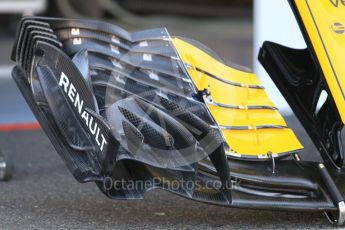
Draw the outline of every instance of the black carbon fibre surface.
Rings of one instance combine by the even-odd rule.
[[[184,87],[191,90],[183,93],[176,89],[161,88],[159,75],[168,75],[183,82],[190,79],[177,53],[173,56],[167,56],[166,49],[171,51],[171,47],[159,49],[153,44],[153,50],[146,48],[142,51],[131,49],[126,53],[122,53],[122,47],[110,45],[97,38],[75,38],[65,41],[61,49],[58,39],[49,33],[32,31],[23,36],[19,34],[28,29],[25,25],[19,29],[18,42],[25,45],[20,49],[29,49],[24,52],[18,51],[19,56],[17,60],[23,69],[16,67],[13,72],[13,77],[56,149],[65,161],[72,174],[81,182],[94,181],[104,194],[115,199],[141,199],[148,190],[160,188],[185,197],[213,204],[253,208],[291,210],[302,209],[306,211],[333,210],[334,206],[322,183],[319,175],[314,173],[316,164],[307,162],[295,162],[292,158],[282,159],[273,164],[269,161],[253,162],[233,159],[228,161],[225,156],[226,145],[204,103],[198,97],[201,92],[197,92],[192,83]],[[47,22],[53,30],[69,28],[71,34],[80,34],[80,29],[100,31],[112,36],[118,36],[135,46],[135,42],[140,42],[139,46],[146,47],[153,41],[172,44],[167,29],[154,29],[130,34],[117,27],[102,22],[43,18],[34,18]],[[114,181],[124,180],[136,182],[148,182],[156,179],[168,181],[148,185],[142,188],[136,186],[132,189],[108,187],[104,184],[108,176]],[[140,74],[148,74],[153,81],[149,84],[139,76],[128,73],[108,71],[113,68],[124,69],[127,65],[139,69]],[[182,181],[197,183],[194,188],[185,188]],[[92,65],[95,61],[86,57],[98,57],[96,67]],[[177,188],[169,186],[173,181],[178,183]],[[68,125],[72,122],[80,123],[80,126]],[[138,137],[135,141],[130,141],[127,137]],[[276,166],[280,171],[271,168]],[[129,146],[134,143],[139,146]],[[93,95],[95,91],[96,101]]]

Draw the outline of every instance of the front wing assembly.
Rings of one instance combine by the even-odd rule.
[[[24,17],[20,23],[11,59],[17,62],[12,74],[18,86],[47,135],[75,178],[80,182],[94,182],[104,194],[113,199],[142,199],[146,191],[156,188],[160,188],[194,200],[226,206],[248,208],[336,212],[340,210],[343,198],[324,162],[303,162],[303,147],[268,96],[257,77],[246,70],[225,65],[221,59],[205,46],[191,39],[171,37],[165,28],[130,33],[116,26],[96,21],[33,17]]]

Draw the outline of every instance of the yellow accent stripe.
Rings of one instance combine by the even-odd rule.
[[[345,6],[342,1],[320,0],[295,0],[295,3],[306,29],[306,30],[325,76],[326,80],[336,104],[342,120],[345,124],[345,63],[344,65],[345,55]]]
[[[201,91],[206,89],[210,92],[210,96],[205,96],[204,99],[211,114],[217,123],[226,141],[230,147],[228,155],[244,158],[264,158],[269,154],[276,156],[286,153],[297,151],[303,148],[291,129],[288,129],[285,121],[273,103],[269,98],[259,80],[255,74],[241,71],[230,67],[218,61],[203,51],[185,41],[174,37],[173,42],[182,60],[186,65],[188,72],[197,88]]]

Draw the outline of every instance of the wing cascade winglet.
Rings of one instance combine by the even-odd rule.
[[[204,98],[210,112],[219,126],[226,141],[230,148],[228,155],[234,157],[261,159],[269,158],[268,153],[276,157],[297,152],[303,148],[293,131],[289,128],[281,115],[266,93],[258,79],[254,74],[236,69],[225,65],[191,44],[178,38],[174,38],[173,41],[182,60],[185,64],[189,74],[195,83],[199,91],[207,90],[207,94]],[[202,73],[199,69],[203,69]]]

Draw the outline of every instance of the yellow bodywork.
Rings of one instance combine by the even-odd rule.
[[[230,67],[220,62],[205,52],[185,41],[174,37],[173,42],[187,70],[198,90],[208,90],[211,95],[203,97],[211,114],[219,126],[226,141],[230,147],[228,154],[232,156],[244,158],[267,158],[271,156],[275,157],[284,155],[288,153],[295,152],[303,148],[293,131],[289,128],[281,115],[269,98],[259,80],[255,74],[242,71]]]
[[[343,123],[345,123],[345,1],[341,0],[294,0],[301,18],[305,26],[306,30],[318,59],[330,90],[335,101]]]

